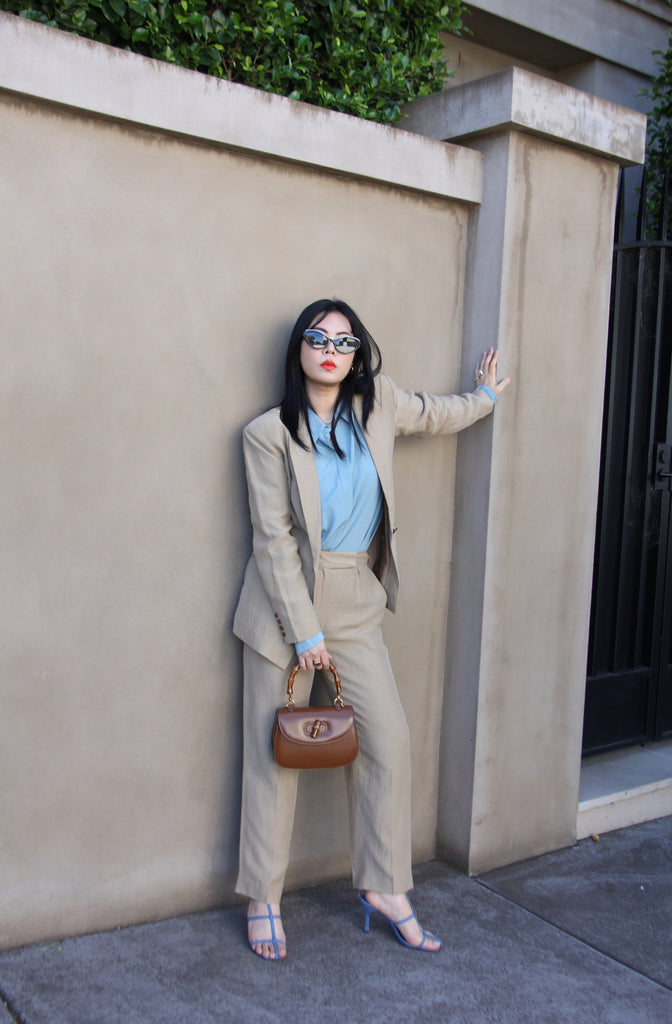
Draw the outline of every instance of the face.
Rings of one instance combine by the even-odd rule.
[[[307,381],[315,385],[338,386],[345,378],[349,372],[353,362],[355,353],[344,355],[335,351],[333,344],[329,344],[326,349],[319,351],[313,349],[302,339],[300,353],[300,362]],[[333,310],[311,325],[334,339],[344,335],[352,335],[352,329],[347,317]]]

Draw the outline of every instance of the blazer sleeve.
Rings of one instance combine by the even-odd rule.
[[[309,591],[299,552],[297,533],[301,528],[292,509],[290,490],[289,468],[284,444],[279,440],[277,431],[265,429],[256,421],[246,427],[243,433],[243,447],[253,534],[253,557],[285,642],[291,644],[302,641],[319,633],[321,628]]]
[[[429,436],[459,432],[492,412],[495,404],[486,392],[481,390],[459,395],[435,395],[420,391],[411,391],[400,389],[387,377],[381,383],[393,405],[395,434],[400,435]]]

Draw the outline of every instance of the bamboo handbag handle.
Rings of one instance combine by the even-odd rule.
[[[341,693],[341,681],[335,666],[333,662],[329,662],[329,668],[333,677],[337,693],[333,703],[335,707],[344,707]],[[287,692],[288,698],[286,707],[292,707],[296,705],[293,697],[293,686],[294,680],[299,669],[298,663],[293,668],[289,676],[287,686]]]

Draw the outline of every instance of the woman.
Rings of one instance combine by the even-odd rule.
[[[289,339],[285,371],[285,394],[281,405],[254,420],[244,431],[244,450],[253,532],[253,548],[235,617],[234,631],[244,642],[244,764],[238,892],[249,897],[248,938],[252,950],[266,960],[284,959],[287,946],[279,906],[288,860],[299,772],[278,767],[272,757],[270,739],[274,713],[281,701],[292,662],[301,666],[293,687],[297,704],[308,704],[314,672],[337,664],[346,701],[355,707],[360,753],[346,771],[353,881],[359,891],[367,929],[372,912],[386,917],[400,942],[414,949],[436,953],[442,943],[420,926],[406,893],[411,887],[410,736],[380,629],[385,607],[395,611],[398,583],[395,542],[392,455],[394,438],[402,433],[425,436],[458,431],[490,413],[509,380],[496,381],[497,351],[486,351],[476,367],[474,393],[460,396],[438,396],[402,391],[381,373],[380,351],[355,312],[341,300],[318,300],[301,312]]]

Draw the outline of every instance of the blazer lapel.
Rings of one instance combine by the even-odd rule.
[[[289,457],[300,500],[313,558],[313,565],[317,564],[321,548],[321,513],[319,483],[316,464],[309,433],[302,419],[298,432],[299,439],[306,445],[306,450],[289,441]]]
[[[356,417],[363,433],[379,477],[385,500],[391,517],[394,515],[394,501],[392,451],[393,438],[390,437],[390,427],[386,416],[381,408],[377,396],[365,430],[362,426],[362,401],[361,396],[356,396],[353,405]]]

